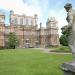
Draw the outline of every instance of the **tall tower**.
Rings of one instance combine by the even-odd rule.
[[[10,12],[10,20],[9,18],[10,22],[10,32],[14,32],[14,27],[13,23],[14,19],[14,11],[12,9]]]
[[[32,26],[35,30],[37,27],[38,16],[39,15],[35,14],[32,21],[33,21],[33,22]]]
[[[39,35],[39,39],[40,47],[43,48],[45,47],[45,28],[42,27],[42,23],[40,23]]]
[[[47,38],[48,42],[47,40],[48,45],[53,46],[58,46],[59,44],[59,39],[58,32],[58,28],[57,23],[58,23],[55,18],[56,17],[51,17],[50,19],[48,18],[46,25],[48,36],[47,34]]]
[[[5,16],[3,12],[0,12],[0,47],[4,47],[5,45],[4,35],[5,29]]]

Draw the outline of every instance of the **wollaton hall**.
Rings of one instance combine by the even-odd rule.
[[[38,23],[37,25],[38,17],[36,14],[33,16],[27,16],[24,14],[22,15],[14,14],[14,11],[10,11],[10,14],[9,19],[10,25],[6,25],[5,22],[5,17],[6,17],[4,13],[2,12],[0,12],[0,45],[1,47],[5,47],[7,45],[9,33],[11,32],[15,32],[16,35],[19,40],[19,44],[16,46],[21,48],[28,47],[40,47],[44,48],[42,47],[53,46],[57,46],[59,45],[59,41],[58,28],[56,19],[54,17],[48,18],[47,23],[46,21],[46,26],[44,29],[41,25],[42,25],[40,22],[40,27],[38,29]]]

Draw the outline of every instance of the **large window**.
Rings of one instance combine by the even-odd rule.
[[[4,18],[2,17],[0,17],[0,23],[4,23]]]
[[[24,35],[31,35],[31,31],[24,31]]]
[[[11,23],[13,24],[17,24],[17,18],[13,18],[15,19],[11,19]]]
[[[26,18],[24,18],[24,25],[26,25]]]
[[[23,25],[23,18],[20,18],[20,24]]]
[[[28,25],[32,25],[32,19],[31,18],[27,18],[27,23]]]
[[[10,29],[8,27],[6,30],[6,33],[9,33],[10,31]]]
[[[14,19],[14,24],[17,24],[17,18]]]

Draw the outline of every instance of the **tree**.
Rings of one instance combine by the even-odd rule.
[[[68,40],[67,36],[63,34],[62,36],[61,34],[60,40],[60,44],[62,44],[64,46],[68,46]]]
[[[68,27],[67,25],[61,28],[62,32],[62,34],[67,36],[68,37],[71,30],[71,28],[65,29]],[[66,29],[66,32],[65,30]]]
[[[60,38],[60,44],[62,44],[64,46],[68,46],[68,37],[70,29],[69,31],[69,29],[65,31],[64,31],[67,26],[65,26],[61,28],[62,32],[62,34]]]
[[[13,48],[13,49],[17,46],[18,42],[18,41],[17,37],[14,32],[10,32],[12,33],[9,33],[8,42],[8,46],[9,48]]]

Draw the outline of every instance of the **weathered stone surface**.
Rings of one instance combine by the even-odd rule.
[[[73,62],[68,62],[61,65],[61,69],[63,70],[64,74],[65,75],[75,75],[75,61],[71,61]]]
[[[66,19],[68,23],[68,26],[66,27],[64,31],[70,30],[69,31],[69,36],[68,43],[74,57],[74,61],[68,62],[65,63],[61,65],[61,69],[63,70],[64,74],[65,75],[75,75],[75,10],[72,9],[72,4],[67,4],[63,7],[66,9],[67,13],[67,18]]]

